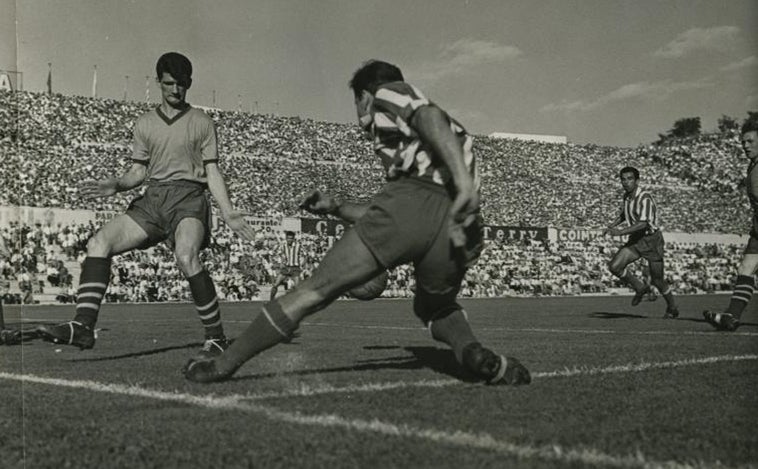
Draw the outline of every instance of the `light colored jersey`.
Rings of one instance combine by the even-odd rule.
[[[186,180],[207,184],[205,164],[218,161],[217,139],[215,127],[211,118],[201,110],[189,106],[172,119],[167,118],[158,107],[138,118],[134,130],[133,151],[132,160],[147,165],[147,180],[159,182],[165,181]]]
[[[629,227],[641,221],[648,222],[648,227],[645,233],[652,233],[659,230],[658,221],[657,207],[650,193],[637,186],[637,188],[634,193],[630,195],[624,194],[622,206],[624,219]]]
[[[447,185],[451,180],[450,172],[440,157],[434,155],[431,149],[423,143],[411,124],[414,112],[424,106],[434,105],[414,86],[404,82],[393,82],[380,85],[375,94],[371,110],[373,120],[371,127],[374,151],[380,157],[386,172],[386,179],[391,180],[406,176],[428,180],[440,185]],[[461,146],[466,167],[472,176],[476,190],[481,186],[475,159],[472,150],[473,140],[459,123],[445,114],[450,124],[450,128],[456,136]]]
[[[752,164],[748,167],[746,183],[748,198],[753,211],[752,228],[753,233],[758,233],[758,165]]]
[[[284,258],[285,265],[289,267],[300,267],[301,263],[301,247],[299,242],[295,241],[290,245],[285,242],[282,245],[282,254]]]

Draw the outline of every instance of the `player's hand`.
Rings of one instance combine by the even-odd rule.
[[[248,241],[254,241],[256,233],[252,226],[245,221],[244,214],[237,211],[232,211],[224,217],[225,223],[239,236]]]
[[[312,213],[320,215],[327,214],[333,214],[336,210],[338,206],[337,202],[333,197],[323,194],[319,190],[315,190],[303,200],[299,206],[300,208]]]
[[[82,183],[81,193],[82,197],[89,199],[101,197],[108,197],[114,195],[117,191],[117,179],[107,179],[101,181],[87,180]]]
[[[620,230],[615,228],[610,228],[610,227],[605,230],[604,234],[607,234],[611,236],[612,237],[617,237],[621,236]]]
[[[471,189],[459,190],[451,206],[450,211],[449,234],[454,247],[458,248],[466,246],[466,238],[465,229],[469,226],[476,220],[479,207],[479,195],[475,190]]]

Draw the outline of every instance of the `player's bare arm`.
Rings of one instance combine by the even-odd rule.
[[[413,117],[411,124],[418,133],[424,143],[430,146],[433,151],[443,161],[450,171],[457,193],[450,210],[451,216],[450,234],[454,245],[461,246],[466,242],[463,228],[468,226],[475,220],[479,207],[479,197],[472,177],[466,167],[463,152],[461,145],[450,127],[448,119],[442,110],[434,106],[424,106],[417,110]]]
[[[619,214],[614,220],[603,232],[604,236],[606,234],[610,234],[613,236],[618,236],[611,233],[613,231],[618,231],[613,229],[624,221],[623,214]]]
[[[142,184],[147,174],[147,169],[145,165],[140,163],[133,163],[129,170],[120,177],[116,178],[110,178],[100,181],[90,180],[84,181],[81,191],[82,197],[89,199],[94,198],[111,196],[118,192],[128,191]]]
[[[612,236],[623,236],[631,234],[635,232],[647,230],[648,226],[648,221],[641,221],[628,227],[620,229],[615,228],[616,224],[614,227],[608,229],[607,232]]]
[[[216,201],[220,209],[222,217],[227,225],[237,234],[246,240],[251,241],[255,239],[255,230],[244,220],[244,214],[238,211],[234,210],[230,200],[225,182],[221,173],[216,163],[207,163],[205,169],[206,169],[208,188]]]
[[[345,201],[339,199],[322,193],[315,189],[311,194],[308,195],[300,205],[301,208],[315,214],[322,215],[327,214],[336,216],[348,222],[353,223],[362,217],[368,208],[368,204],[362,204]]]

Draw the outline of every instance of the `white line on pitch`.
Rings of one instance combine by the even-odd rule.
[[[1,379],[79,389],[125,396],[131,396],[179,403],[213,409],[242,411],[255,413],[271,420],[299,425],[342,428],[346,430],[378,434],[395,437],[407,437],[460,447],[498,452],[519,459],[535,459],[571,463],[598,465],[612,467],[635,468],[665,467],[674,469],[694,467],[673,461],[659,461],[649,460],[640,452],[627,456],[618,456],[604,453],[593,448],[564,448],[558,445],[545,445],[541,446],[521,445],[498,439],[488,434],[459,431],[452,432],[430,428],[423,428],[377,420],[350,419],[333,414],[305,414],[298,412],[289,412],[249,402],[243,402],[237,397],[201,396],[185,393],[157,391],[139,387],[82,380],[69,380],[0,372]],[[703,467],[709,466],[702,462]]]
[[[238,395],[242,399],[252,400],[273,399],[292,397],[306,397],[327,394],[376,392],[415,387],[438,388],[455,385],[466,385],[466,383],[455,379],[399,381],[343,386],[333,386],[326,384],[311,385],[301,382],[300,387],[283,391],[276,391]],[[749,355],[729,355],[687,359],[675,361],[631,363],[601,367],[577,367],[545,372],[532,372],[533,379],[537,380],[563,377],[586,376],[609,374],[636,373],[653,370],[712,364],[720,362],[732,362],[758,360],[758,355],[747,354]]]

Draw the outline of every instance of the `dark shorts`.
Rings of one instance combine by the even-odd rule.
[[[758,233],[755,229],[751,230],[747,245],[745,249],[744,254],[758,254]]]
[[[148,236],[148,240],[140,247],[144,248],[155,245],[162,241],[168,240],[171,246],[175,245],[175,230],[183,218],[194,218],[199,220],[203,223],[204,235],[201,248],[208,247],[210,240],[210,205],[206,196],[205,187],[201,184],[189,181],[171,181],[150,184],[143,195],[133,200],[125,213],[144,229]]]
[[[448,217],[451,201],[445,187],[408,178],[388,183],[372,201],[366,213],[355,224],[356,231],[363,242],[381,264],[388,269],[402,264],[413,263],[417,289],[432,295],[455,295],[460,288],[461,282],[470,264],[478,258],[482,248],[481,220],[477,220],[466,231],[467,245],[457,249],[452,246],[448,230]]]
[[[656,231],[654,234],[631,236],[624,247],[632,250],[640,256],[651,262],[663,262],[664,250],[664,240],[661,231]]]
[[[280,275],[284,277],[297,277],[301,274],[302,270],[299,266],[286,266],[281,270]]]

